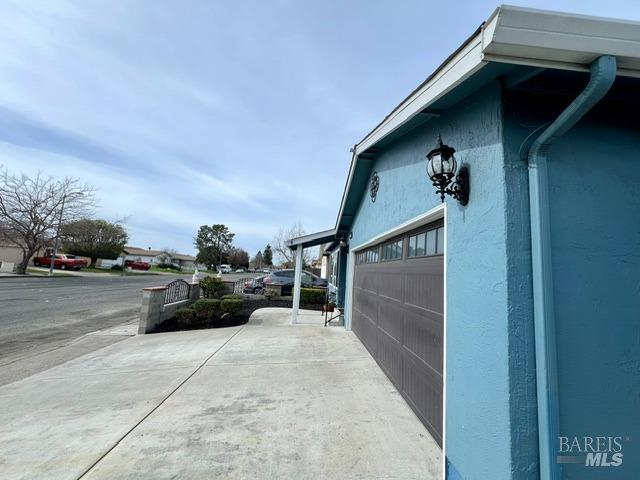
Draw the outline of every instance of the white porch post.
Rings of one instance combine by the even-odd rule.
[[[296,249],[295,260],[294,286],[294,290],[292,310],[292,324],[297,323],[297,318],[299,309],[301,284],[301,280],[303,257],[302,259],[303,251],[303,245],[298,245]]]

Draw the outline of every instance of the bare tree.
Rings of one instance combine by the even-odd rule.
[[[286,268],[292,268],[295,264],[295,252],[289,248],[289,240],[302,236],[306,234],[306,232],[300,221],[298,221],[288,228],[281,227],[278,231],[271,244],[272,250],[275,255],[277,263]],[[307,265],[317,249],[314,248],[310,249],[305,249],[303,252],[303,265]]]
[[[8,239],[22,250],[23,258],[16,268],[17,273],[24,274],[32,256],[50,242],[55,240],[59,234],[61,225],[87,216],[90,210],[95,204],[94,189],[80,183],[79,179],[69,178],[58,180],[52,177],[45,177],[39,172],[33,177],[11,174],[6,170],[0,170],[0,229]]]
[[[161,253],[162,252],[158,257],[160,261],[161,264],[168,264],[172,262],[174,256],[178,253],[176,249],[165,247],[166,248],[162,248]]]
[[[243,267],[247,268],[249,265],[249,256],[248,252],[241,248],[232,247],[228,253],[228,261],[234,268],[239,267]]]

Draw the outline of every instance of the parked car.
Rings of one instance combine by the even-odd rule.
[[[272,272],[264,278],[263,283],[268,284],[281,285],[281,289],[282,295],[291,295],[294,284],[294,277],[295,271],[292,269],[285,269],[281,270],[276,270]],[[301,283],[303,287],[319,287],[326,288],[328,284],[327,280],[321,278],[311,272],[303,271]]]
[[[240,268],[239,268],[234,271],[237,273],[244,273],[245,271],[244,269]]]
[[[243,288],[243,292],[245,293],[262,294],[264,290],[264,284],[263,282],[265,277],[259,277],[245,281]]]
[[[150,269],[151,266],[149,262],[139,261],[129,260],[125,260],[124,265],[126,268],[130,268],[136,270],[142,270],[146,271]]]
[[[271,272],[270,270],[265,268],[266,269],[262,269],[262,273],[270,274]]]
[[[219,272],[224,274],[228,273],[232,273],[233,270],[232,269],[230,265],[226,264],[221,264],[218,268],[218,270]]]
[[[87,267],[87,262],[73,255],[61,254],[56,254],[53,260],[53,266],[62,270],[79,270],[83,267]],[[47,256],[37,257],[33,259],[34,266],[50,266],[52,262],[52,255]]]

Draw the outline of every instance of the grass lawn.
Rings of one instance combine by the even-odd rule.
[[[181,274],[183,273],[188,274],[193,272],[176,271],[178,270],[167,268],[159,268],[159,267],[155,265],[151,265],[149,271],[153,272],[164,273]]]
[[[126,273],[125,272],[117,270],[105,269],[93,267],[85,267],[81,269],[81,271],[86,272],[99,273],[115,275],[120,275],[124,273]]]
[[[135,270],[131,272],[127,272],[126,270],[112,270],[109,268],[98,268],[84,267],[80,272],[103,273],[110,275],[130,276],[137,275],[154,275],[156,274],[151,272],[153,272],[153,267],[147,271],[139,270]]]
[[[31,275],[42,276],[48,276],[49,271],[42,271],[37,269],[31,268],[27,268],[27,273]],[[54,277],[66,277],[73,276],[72,274],[60,272],[58,271],[54,271],[53,274]]]

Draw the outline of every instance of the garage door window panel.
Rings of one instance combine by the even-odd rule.
[[[403,239],[399,239],[388,243],[382,246],[382,262],[393,261],[402,259],[403,253]]]
[[[444,228],[445,227],[441,227],[437,229],[437,249],[436,253],[439,254],[444,254],[445,241]]]

